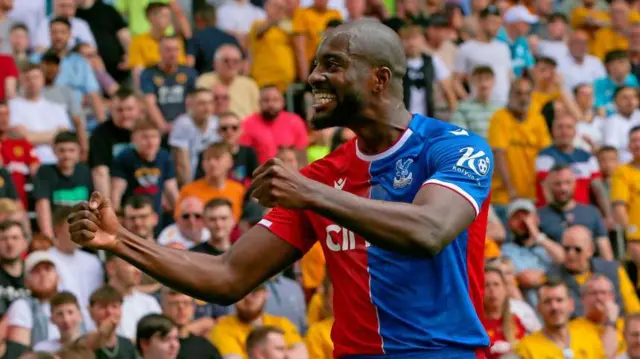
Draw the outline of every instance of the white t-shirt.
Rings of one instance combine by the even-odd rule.
[[[71,30],[71,39],[67,47],[71,48],[80,43],[85,43],[91,45],[92,48],[97,48],[96,41],[88,23],[84,20],[76,17],[70,18]],[[51,45],[50,30],[50,18],[46,18],[40,22],[35,37],[33,47],[43,47],[48,49]]]
[[[133,340],[135,340],[137,324],[141,318],[149,314],[162,312],[159,304],[155,298],[147,294],[139,292],[134,290],[130,295],[124,297],[122,308],[122,317],[117,330],[117,334],[126,338]]]
[[[584,138],[587,137],[598,146],[602,144],[603,138],[604,122],[605,120],[599,116],[595,116],[590,123],[582,121],[578,122],[576,126],[576,136],[574,142],[574,146],[589,152],[593,150],[592,148]]]
[[[62,344],[59,339],[54,339],[56,340],[48,340],[37,343],[32,347],[34,351],[50,353],[55,353],[59,351],[62,347]]]
[[[426,115],[427,106],[426,101],[426,92],[424,88],[419,88],[412,86],[410,88],[411,93],[409,107],[409,112]],[[424,65],[424,59],[420,56],[418,57],[407,59],[407,75],[411,80],[422,81],[424,80],[424,75],[422,68]],[[451,74],[446,65],[438,56],[431,55],[434,72],[435,81],[441,81],[449,78]],[[435,87],[435,83],[432,85]]]
[[[171,243],[176,242],[183,244],[188,250],[200,243],[195,243],[185,238],[181,233],[176,223],[174,223],[163,230],[158,237],[157,243],[163,246],[166,246]],[[202,232],[201,243],[209,240],[211,236],[210,232],[207,228],[203,228]]]
[[[554,59],[558,63],[567,56],[569,55],[569,51],[566,42],[560,41],[541,40],[539,44],[538,50],[540,55]]]
[[[629,140],[628,136],[630,129],[640,124],[640,110],[635,110],[630,118],[626,118],[617,113],[614,114],[608,117],[605,122],[603,144],[614,147],[618,149],[619,159],[621,163],[628,163],[633,159],[628,149]]]
[[[469,40],[460,45],[455,61],[454,68],[454,72],[470,75],[477,66],[487,66],[492,68],[495,78],[495,84],[492,93],[491,100],[498,105],[503,106],[507,105],[511,81],[513,74],[510,48],[504,43],[497,40],[493,40],[488,43],[475,40]]]
[[[265,11],[258,7],[252,4],[247,0],[240,1],[232,0],[233,1],[228,1],[217,10],[217,27],[226,32],[237,32],[243,34],[248,34],[252,25],[255,21],[262,20],[266,17]]]
[[[94,291],[104,284],[104,273],[102,264],[96,256],[80,250],[75,250],[73,254],[67,254],[60,251],[57,248],[53,247],[48,250],[54,260],[59,277],[59,290],[66,290],[72,292],[78,300],[81,308],[87,307],[89,303],[89,298]]]
[[[39,132],[53,131],[61,128],[72,129],[73,125],[64,106],[47,100],[42,97],[35,101],[31,101],[21,97],[17,97],[9,101],[10,113],[10,126],[24,126],[28,131]],[[57,162],[51,144],[35,145],[35,152],[43,164],[52,164]]]
[[[33,314],[30,306],[27,300],[22,298],[13,302],[9,307],[7,313],[7,321],[9,326],[14,326],[30,330],[33,328]],[[47,302],[42,304],[42,309],[46,317],[49,318],[48,327],[48,340],[56,340],[60,338],[60,334],[57,327],[50,321],[51,315],[51,309],[50,304]]]
[[[557,70],[563,77],[565,89],[573,94],[573,91],[576,86],[583,83],[592,84],[596,79],[606,77],[606,70],[602,62],[597,57],[590,55],[585,55],[585,57],[581,63],[577,63],[574,57],[569,54],[567,54],[559,60]]]
[[[211,144],[220,141],[221,139],[218,133],[218,121],[217,117],[211,117],[208,121],[208,125],[204,132],[199,129],[193,121],[191,117],[187,115],[180,115],[173,123],[171,132],[170,132],[168,141],[170,146],[176,147],[187,151],[189,155],[192,173],[190,174],[190,178],[193,179],[198,165],[199,154],[207,148]]]

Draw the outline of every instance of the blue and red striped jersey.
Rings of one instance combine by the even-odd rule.
[[[334,323],[332,334],[335,358],[354,356],[367,358],[382,355],[404,358],[422,357],[455,358],[473,357],[489,344],[489,339],[481,323],[484,282],[484,245],[493,159],[491,150],[486,141],[479,136],[453,125],[419,115],[414,115],[407,130],[393,146],[376,155],[365,155],[358,150],[357,139],[351,140],[332,153],[301,170],[304,175],[332,187],[364,197],[377,200],[411,203],[420,189],[428,185],[440,186],[456,192],[467,200],[476,212],[476,220],[436,256],[430,258],[404,255],[377,247],[359,235],[311,211],[275,208],[260,223],[281,238],[306,253],[317,240],[321,242],[334,288]],[[451,215],[455,215],[457,209],[451,208]]]

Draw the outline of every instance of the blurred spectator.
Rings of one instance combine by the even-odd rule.
[[[18,194],[10,174],[5,168],[0,168],[0,198],[5,198],[17,201],[18,199]]]
[[[572,29],[578,29],[582,28],[589,32],[589,36],[593,35],[599,28],[610,25],[608,15],[605,10],[607,5],[606,2],[603,2],[595,0],[583,0],[574,2],[575,7],[571,8],[570,13],[570,21]]]
[[[600,209],[610,222],[611,216],[611,208],[600,178],[598,163],[594,155],[584,150],[575,148],[574,144],[576,135],[576,119],[565,113],[554,120],[551,131],[553,142],[551,146],[540,151],[536,160],[537,192],[537,207],[542,206],[550,201],[551,195],[544,183],[549,172],[557,165],[568,165],[575,175],[575,189],[573,189],[573,199],[582,204],[590,204],[592,192]]]
[[[92,176],[95,188],[105,196],[110,196],[110,168],[114,159],[124,150],[132,146],[131,141],[131,131],[138,120],[142,118],[143,112],[140,102],[133,92],[125,88],[121,88],[115,95],[112,100],[111,118],[98,126],[93,132],[90,141],[90,147],[88,163],[92,170]]]
[[[213,95],[214,105],[214,114],[220,118],[222,114],[230,112],[231,105],[230,99],[229,88],[220,83],[219,83],[212,86],[211,90]]]
[[[463,20],[462,30],[466,37],[465,41],[466,40],[476,38],[480,30],[480,23],[479,25],[480,18],[479,13],[483,10],[490,4],[490,0],[472,0],[468,3],[470,3],[471,12],[466,15]]]
[[[285,334],[281,329],[271,326],[259,326],[252,330],[248,335],[246,344],[247,358],[250,359],[283,359],[287,357],[287,347],[285,338]],[[309,358],[318,359],[325,358],[320,351],[318,356],[309,355]],[[330,341],[331,347],[333,346]]]
[[[197,73],[193,69],[180,65],[180,54],[182,41],[176,37],[163,37],[159,41],[160,60],[157,64],[141,72],[140,79],[140,86],[150,118],[165,134],[169,132],[173,122],[178,116],[186,111],[185,100],[188,93],[194,89]],[[145,49],[145,54],[150,50]]]
[[[65,106],[68,115],[76,130],[81,147],[82,153],[82,157],[85,158],[87,154],[88,144],[88,138],[86,132],[87,125],[85,115],[79,98],[75,95],[73,90],[67,86],[56,84],[56,80],[60,71],[60,57],[52,52],[48,52],[42,56],[40,63],[40,67],[43,73],[45,80],[45,84],[42,90],[42,96],[47,100]]]
[[[211,332],[211,341],[217,347],[224,358],[227,359],[233,356],[238,356],[244,359],[248,358],[246,346],[246,342],[252,328],[257,323],[264,326],[273,326],[278,328],[284,332],[285,340],[287,347],[287,358],[294,359],[303,359],[308,357],[307,350],[295,326],[287,318],[270,315],[264,312],[264,308],[267,300],[268,292],[263,284],[247,295],[235,304],[236,314],[221,317]]]
[[[161,314],[149,314],[140,319],[137,325],[137,329],[138,335],[136,339],[136,347],[137,347],[142,359],[176,359],[180,349],[180,345],[178,329],[176,325],[172,320]]]
[[[541,40],[538,46],[538,55],[541,56],[553,58],[558,63],[559,63],[570,55],[567,43],[567,38],[569,33],[568,18],[563,13],[551,13],[548,18],[548,22],[546,25],[548,37]],[[542,14],[538,13],[538,17]]]
[[[593,235],[588,228],[580,225],[574,225],[565,230],[562,240],[562,245],[565,251],[564,263],[555,265],[548,273],[548,277],[562,279],[567,285],[569,293],[575,302],[573,316],[577,317],[585,314],[583,305],[580,301],[580,288],[592,274],[600,274],[608,278],[613,285],[615,302],[620,308],[622,313],[634,313],[640,311],[640,304],[633,284],[624,268],[617,261],[600,259],[594,257]]]
[[[550,145],[550,140],[546,124],[541,114],[530,110],[531,96],[533,88],[531,81],[525,78],[520,78],[514,82],[510,94],[510,100],[507,107],[496,112],[490,120],[488,141],[495,153],[496,170],[494,174],[492,186],[492,203],[499,217],[504,220],[504,213],[506,204],[518,197],[533,199],[535,195],[535,158],[540,150]]]
[[[451,118],[451,122],[460,127],[468,129],[486,139],[487,138],[490,121],[493,115],[500,107],[490,100],[491,94],[495,85],[495,76],[491,67],[487,66],[479,66],[473,69],[470,80],[473,95],[469,98],[461,101],[456,108],[456,111]]]
[[[53,239],[49,237],[45,236],[40,233],[36,233],[31,240],[28,248],[27,253],[31,253],[37,251],[47,251],[54,246]]]
[[[595,330],[599,335],[605,347],[605,351],[610,358],[623,353],[626,351],[626,346],[623,336],[624,320],[619,317],[620,309],[615,299],[615,294],[613,285],[609,279],[603,275],[594,274],[588,278],[582,286],[580,291],[582,304],[584,308],[584,316],[573,320],[570,324],[575,327],[584,326],[586,330]]]
[[[283,94],[288,88],[296,79],[296,59],[292,42],[293,36],[291,20],[287,18],[286,10],[286,0],[270,0],[265,3],[266,19],[254,22],[248,36],[248,49],[251,54],[250,74],[255,80],[258,86],[275,85]]]
[[[24,277],[24,265],[22,257],[27,248],[28,242],[24,228],[20,222],[10,221],[6,220],[0,223],[0,313],[3,317],[12,303],[17,299],[27,297],[29,293],[25,288]]]
[[[204,221],[206,229],[211,234],[209,239],[191,248],[191,251],[210,254],[211,255],[219,255],[228,250],[231,246],[231,234],[236,223],[233,217],[232,204],[228,199],[222,198],[214,198],[206,203],[204,210]]]
[[[632,69],[631,73],[638,78],[640,77],[640,26],[635,26],[635,25],[631,27],[629,38],[629,48],[628,50]]]
[[[56,354],[56,358],[63,359],[96,359],[95,355],[90,348],[84,345],[74,342],[64,347]]]
[[[300,334],[304,336],[307,331],[306,308],[305,297],[299,283],[292,279],[288,278],[281,274],[278,274],[265,283],[269,293],[264,311],[269,314],[286,318],[294,324]]]
[[[536,112],[542,112],[544,106],[551,102],[556,102],[560,104],[564,111],[572,113],[576,117],[580,117],[575,109],[575,105],[569,93],[565,91],[562,81],[562,75],[557,72],[557,64],[552,58],[546,57],[538,57],[534,66],[530,69],[529,74],[534,84],[534,88],[531,97],[531,111]]]
[[[594,207],[576,200],[576,194],[577,180],[571,166],[566,164],[558,164],[551,169],[546,180],[545,186],[549,196],[549,205],[539,208],[538,213],[541,221],[540,230],[551,239],[556,242],[561,243],[564,232],[567,228],[574,225],[580,225],[589,229],[593,235],[599,256],[606,260],[613,260],[613,254],[605,223],[599,211]]]
[[[610,115],[616,111],[613,103],[616,97],[615,94],[618,88],[623,86],[637,89],[639,85],[638,81],[633,74],[630,73],[630,64],[627,51],[615,50],[607,53],[604,60],[607,72],[607,77],[598,79],[594,82],[595,100],[595,106],[602,114]]]
[[[225,2],[217,9],[217,20],[216,22],[220,29],[232,35],[236,38],[243,48],[247,49],[247,37],[249,33],[251,25],[256,21],[265,19],[265,11],[254,5],[248,0],[230,0]]]
[[[627,346],[627,351],[616,358],[618,359],[635,359],[640,357],[640,315],[636,313],[627,316],[624,321],[624,340]]]
[[[611,181],[611,201],[613,205],[614,217],[616,224],[620,226],[625,232],[626,242],[629,254],[636,265],[640,267],[640,196],[637,195],[640,190],[640,169],[637,167],[640,162],[640,126],[637,126],[629,131],[628,139],[629,143],[629,149],[633,158],[630,163],[621,165],[614,170]]]
[[[591,40],[590,47],[590,53],[604,60],[606,54],[614,50],[628,50],[628,34],[631,26],[638,26],[638,24],[631,25],[629,18],[629,14],[630,10],[629,5],[625,0],[614,0],[610,2],[609,12],[611,21],[609,26],[605,26],[597,31]]]
[[[36,1],[17,1],[13,0],[13,7],[8,16],[15,21],[25,24],[32,36],[32,42],[38,26],[41,20],[47,16],[47,6],[46,2]]]
[[[123,150],[114,160],[111,167],[111,199],[113,207],[119,210],[122,202],[135,193],[151,196],[154,204],[154,212],[162,214],[162,198],[164,194],[171,205],[175,205],[178,193],[177,182],[175,178],[175,168],[168,151],[160,147],[161,138],[160,131],[153,122],[146,120],[138,120],[132,132],[132,141],[134,147]]]
[[[34,41],[33,46],[37,51],[42,52],[53,46],[54,37],[53,32],[53,28],[50,24],[51,19],[64,19],[70,24],[71,40],[66,42],[67,50],[69,50],[76,45],[80,43],[86,43],[95,48],[97,44],[88,22],[80,18],[76,17],[76,0],[53,0],[54,7],[53,14],[49,17],[40,20],[37,30],[34,35]]]
[[[55,81],[56,85],[66,86],[70,88],[74,91],[78,101],[82,102],[86,98],[92,107],[94,114],[101,123],[104,119],[105,112],[100,94],[100,88],[96,78],[90,65],[80,54],[70,51],[71,29],[69,21],[64,18],[56,18],[50,21],[51,37],[51,47],[47,49],[46,53],[50,52],[57,55],[60,59],[60,70]],[[43,54],[38,53],[33,55],[31,61],[35,63],[39,63]]]
[[[85,20],[89,25],[92,32],[96,40],[97,50],[105,66],[107,72],[119,82],[125,80],[128,74],[124,69],[128,57],[127,53],[131,39],[131,35],[126,23],[121,15],[111,6],[105,4],[99,0],[76,0],[78,7],[76,13],[77,18]],[[96,45],[90,47],[95,51]]]
[[[438,56],[446,66],[449,71],[453,69],[458,50],[457,46],[452,41],[448,39],[448,34],[450,31],[450,22],[446,15],[446,14],[441,13],[432,15],[427,23],[427,26],[425,30],[425,38],[424,49],[427,54]]]
[[[558,72],[562,73],[565,87],[568,91],[575,91],[576,87],[581,84],[592,84],[598,79],[606,77],[606,71],[601,60],[599,58],[587,53],[589,36],[587,32],[581,29],[577,29],[569,35],[568,46],[568,53],[557,59],[558,63]]]
[[[168,0],[114,0],[114,7],[127,19],[132,36],[143,34],[150,31],[151,28],[149,12],[151,3],[158,3],[166,6],[173,1]],[[173,26],[169,26],[164,33],[159,34],[161,35],[172,35],[174,32]],[[177,7],[179,11],[181,7]],[[179,14],[176,13],[177,18]],[[171,19],[169,16],[169,22]]]
[[[162,301],[163,313],[175,323],[178,329],[180,344],[179,359],[189,359],[193,358],[206,359],[222,359],[221,355],[215,347],[198,333],[208,333],[213,325],[213,321],[209,318],[194,321],[194,314],[195,302],[193,298],[165,287],[162,292]]]
[[[640,124],[640,115],[638,93],[634,87],[622,86],[615,89],[614,97],[617,111],[606,119],[603,128],[603,144],[616,148],[618,152],[620,162],[625,163],[629,162],[633,156],[630,152],[630,137],[631,129]]]
[[[455,110],[457,103],[451,84],[450,77],[451,75],[445,63],[436,55],[431,56],[421,52],[421,48],[425,42],[424,36],[420,27],[415,26],[405,28],[400,31],[400,35],[403,42],[406,58],[407,56],[407,71],[403,79],[404,91],[404,101],[410,112],[425,115],[431,117],[435,117],[436,106],[435,97],[436,83],[441,90],[447,101],[449,110]]]
[[[96,359],[138,359],[136,350],[131,340],[116,334],[116,329],[119,325],[122,319],[123,296],[116,289],[108,285],[99,288],[91,294],[89,301],[89,309],[91,317],[97,330],[89,334],[86,338],[87,344],[95,350]]]
[[[81,335],[82,327],[82,315],[80,311],[80,305],[76,297],[72,293],[64,291],[57,294],[51,299],[51,322],[57,327],[60,334],[60,338],[41,341],[33,346],[34,351],[41,351],[50,353],[54,353],[60,350],[65,345],[73,343]]]
[[[19,70],[23,70],[29,62],[29,57],[32,55],[29,37],[29,29],[22,23],[18,23],[13,25],[10,32],[8,40],[11,48],[9,54],[11,54]]]
[[[532,304],[536,304],[535,291],[545,280],[545,274],[551,267],[553,263],[562,263],[564,259],[564,251],[561,245],[551,240],[543,233],[538,228],[540,222],[532,202],[523,198],[510,203],[507,214],[509,230],[513,241],[503,244],[501,250],[503,256],[510,258],[515,267],[516,280],[520,286],[527,301]]]
[[[73,126],[64,106],[57,104],[45,99],[42,95],[44,84],[44,77],[40,68],[36,65],[32,65],[23,72],[21,80],[24,96],[15,98],[9,102],[11,125],[14,131],[22,136],[35,145],[35,154],[43,164],[56,163],[56,158],[52,147],[54,138],[59,131],[70,130]],[[47,114],[47,121],[42,121],[42,114]]]
[[[304,120],[297,115],[284,110],[284,100],[283,96],[275,86],[269,86],[260,89],[260,112],[254,114],[246,118],[242,124],[242,136],[240,139],[240,144],[252,147],[258,155],[258,159],[261,164],[275,156],[279,147],[294,147],[298,151],[298,155],[302,164],[306,164],[306,155],[305,150],[309,143],[306,126]]]
[[[7,339],[7,316],[3,314],[0,318],[0,345],[2,348],[1,352],[2,354],[2,359],[15,359],[22,358],[21,355],[28,352],[29,348],[28,347],[13,341]]]
[[[34,181],[34,195],[36,202],[37,221],[41,232],[48,236],[53,237],[52,220],[52,213],[58,206],[72,206],[79,202],[88,200],[90,195],[93,191],[93,186],[90,169],[86,164],[80,162],[80,147],[75,132],[59,132],[54,139],[54,150],[57,160],[57,164],[45,164],[39,168]]]
[[[526,330],[517,316],[511,313],[510,304],[507,289],[507,283],[505,277],[499,269],[490,267],[485,269],[484,314],[483,325],[487,331],[490,339],[490,346],[486,353],[488,359],[496,359],[505,354],[513,351],[518,341],[526,334]]]
[[[99,84],[102,93],[110,97],[114,95],[119,88],[119,85],[113,77],[108,73],[104,63],[97,50],[86,44],[80,44],[73,49],[81,54],[90,65]]]
[[[53,218],[53,226],[55,237],[55,246],[48,251],[55,262],[60,282],[60,286],[74,294],[80,304],[81,311],[88,307],[90,294],[104,284],[104,274],[102,263],[97,256],[82,250],[72,241],[67,220],[72,211],[71,207],[60,206],[54,213]]]
[[[602,144],[602,140],[604,125],[604,118],[596,113],[594,109],[594,90],[592,85],[584,83],[576,86],[573,91],[576,104],[579,110],[584,115],[578,121],[576,127],[576,136],[574,142],[574,146],[579,149],[595,154]]]
[[[176,242],[184,245],[187,250],[210,239],[211,234],[205,226],[203,218],[204,207],[202,201],[197,197],[186,197],[181,199],[177,214],[176,223],[165,228],[158,237],[157,243],[165,246],[171,243]]]
[[[502,19],[501,14],[497,7],[491,5],[480,12],[480,31],[475,39],[471,39],[466,41],[460,45],[455,62],[454,72],[456,77],[459,82],[470,79],[471,74],[476,67],[483,66],[487,66],[491,67],[495,76],[495,85],[492,92],[491,101],[501,106],[506,104],[508,100],[511,83],[513,76],[512,64],[510,51],[508,46],[495,38],[502,24]],[[457,86],[463,88],[460,82]]]
[[[204,4],[195,12],[196,29],[198,30],[188,44],[188,55],[194,59],[194,66],[198,73],[203,73],[213,71],[211,58],[213,59],[216,51],[221,45],[228,44],[240,46],[236,38],[218,28],[216,21],[216,9],[212,6],[208,4]]]
[[[171,127],[168,142],[172,149],[174,159],[176,167],[176,174],[179,185],[182,186],[190,182],[195,178],[200,154],[211,144],[217,142],[221,139],[218,133],[219,121],[214,115],[213,95],[209,89],[196,89],[193,95],[189,113],[184,116],[181,116],[175,120]]]
[[[331,329],[334,323],[333,300],[333,286],[328,276],[323,280],[322,297],[322,319],[312,325],[310,324],[309,329],[305,338],[305,342],[309,355],[309,359],[328,359],[332,357],[333,349],[333,343],[331,339]]]
[[[114,256],[108,255],[105,265],[109,285],[117,290],[123,296],[122,307],[122,316],[117,330],[117,334],[132,340],[136,337],[136,325],[141,318],[150,313],[161,313],[160,307],[156,299],[149,295],[138,291],[134,288],[140,284],[141,274],[140,270],[123,260]]]
[[[37,251],[28,255],[24,262],[25,286],[31,292],[30,296],[18,299],[11,304],[7,313],[9,326],[7,338],[27,346],[31,346],[46,340],[54,340],[61,337],[57,327],[50,321],[52,312],[51,310],[50,301],[58,292],[59,277],[52,257],[48,252]]]
[[[303,81],[307,78],[310,72],[310,66],[315,56],[317,47],[321,40],[320,36],[327,26],[327,23],[332,20],[342,20],[342,15],[336,10],[328,8],[328,0],[313,0],[313,5],[306,8],[298,8],[294,14],[292,21],[293,32],[294,36],[293,43],[297,69],[297,78]]]
[[[569,289],[565,283],[552,280],[541,287],[538,294],[539,302],[538,309],[544,321],[544,329],[524,337],[517,347],[516,353],[523,359],[559,358],[574,357],[574,353],[579,353],[584,358],[594,359],[607,357],[605,353],[603,344],[596,331],[574,327],[568,322],[575,305],[574,301],[569,294]]]
[[[615,170],[620,164],[618,158],[618,153],[616,149],[612,147],[608,146],[603,146],[598,150],[597,157],[599,165],[602,180],[608,197],[610,198],[612,176]],[[612,206],[613,209],[613,203]]]
[[[534,57],[526,37],[528,34],[532,24],[534,24],[540,19],[530,13],[526,6],[522,5],[517,5],[508,9],[504,14],[505,30],[499,33],[497,39],[507,44],[510,48],[513,71],[516,77],[520,77],[526,69],[533,67],[535,63]]]
[[[259,96],[259,89],[254,80],[246,76],[240,75],[242,67],[242,55],[239,48],[234,45],[226,44],[220,46],[216,51],[213,61],[214,63],[215,72],[205,73],[199,76],[195,85],[199,88],[205,88],[210,89],[219,84],[227,87],[231,102],[229,110],[235,113],[242,118],[247,116],[258,110]]]
[[[555,4],[553,0],[539,0],[534,2],[524,3],[532,14],[538,15],[538,21],[532,24],[529,32],[530,36],[529,39],[534,41],[541,40],[548,40],[551,38],[550,33],[550,25],[552,22],[552,17],[554,14],[554,10]],[[535,46],[531,45],[533,51],[535,52]]]
[[[143,195],[132,195],[123,203],[123,211],[124,227],[131,232],[145,239],[154,241],[154,229],[157,225],[159,220],[158,215],[153,209],[153,202],[150,197]]]
[[[134,82],[139,79],[140,74],[142,70],[156,65],[162,61],[161,56],[163,52],[160,45],[163,39],[168,38],[176,40],[171,42],[170,53],[164,50],[164,52],[171,55],[171,60],[177,64],[185,64],[186,59],[183,41],[178,37],[166,35],[171,22],[171,11],[168,4],[160,2],[151,2],[146,8],[145,12],[151,26],[149,31],[135,35],[132,39],[129,45],[128,56],[128,64],[133,73]]]

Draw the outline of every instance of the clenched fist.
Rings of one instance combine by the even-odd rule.
[[[116,243],[116,236],[120,228],[120,224],[114,211],[110,204],[109,200],[102,197],[101,193],[95,192],[91,195],[89,202],[83,202],[74,206],[72,214],[68,217],[69,229],[72,240],[79,245],[97,249],[111,249]]]
[[[278,158],[272,158],[264,164],[254,171],[252,184],[253,196],[258,200],[261,205],[270,208],[278,206],[293,209],[304,209],[308,207],[313,196],[314,190],[320,184],[304,176],[298,171],[287,166]]]

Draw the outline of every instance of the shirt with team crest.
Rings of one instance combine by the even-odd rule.
[[[171,122],[180,115],[186,112],[185,100],[187,94],[195,88],[195,82],[197,77],[197,73],[194,69],[184,66],[178,66],[176,72],[172,73],[165,72],[156,65],[146,69],[141,73],[140,80],[141,91],[145,94],[152,94],[156,96],[157,104],[166,121]]]

